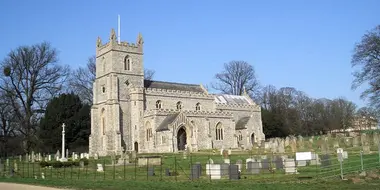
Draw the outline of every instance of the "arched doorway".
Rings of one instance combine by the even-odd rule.
[[[186,130],[185,131],[184,127],[182,127],[178,130],[177,137],[177,145],[178,151],[185,150],[185,145],[186,147],[187,141],[186,143],[187,139]]]
[[[252,133],[251,138],[251,143],[253,146],[255,142],[255,138],[254,133]]]
[[[138,142],[135,142],[134,145],[134,149],[136,152],[137,154],[138,150]]]

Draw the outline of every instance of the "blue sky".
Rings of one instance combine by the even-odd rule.
[[[104,41],[108,39],[111,28],[117,28],[117,14],[121,15],[121,39],[131,42],[135,42],[139,31],[143,34],[145,52],[144,61],[145,67],[156,71],[155,80],[201,84],[208,84],[214,81],[214,74],[222,70],[223,63],[233,60],[244,60],[253,65],[260,81],[264,85],[271,84],[277,87],[291,86],[303,91],[315,98],[334,98],[343,96],[361,106],[366,105],[359,97],[361,89],[353,92],[350,88],[352,79],[351,56],[355,43],[359,41],[364,33],[380,23],[380,1],[376,0],[353,1],[341,0],[322,0],[306,1],[302,0],[272,1],[241,0],[233,1],[211,0],[203,1],[199,0],[185,1],[166,0],[104,1],[96,0],[80,1],[70,0],[60,1],[42,0],[24,1],[0,1],[0,60],[11,50],[20,45],[29,45],[47,40],[60,52],[59,56],[61,64],[68,64],[75,68],[79,65],[84,66],[88,57],[95,54],[96,39],[99,35]]]

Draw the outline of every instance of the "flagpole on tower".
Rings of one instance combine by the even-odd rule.
[[[118,15],[118,44],[120,44],[120,15]]]

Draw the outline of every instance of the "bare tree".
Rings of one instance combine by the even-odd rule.
[[[369,97],[370,103],[379,110],[380,108],[380,25],[375,27],[375,28],[368,32],[362,37],[361,42],[356,44],[355,47],[354,53],[352,57],[352,67],[359,67],[361,68],[353,73],[355,79],[352,84],[352,89],[356,89],[364,83],[368,81],[369,88],[364,91],[361,96],[362,99]]]
[[[80,67],[76,70],[74,70],[71,77],[70,76],[69,84],[75,92],[81,99],[84,103],[92,104],[93,98],[93,82],[95,81],[96,75],[96,60],[95,56],[92,56],[88,58],[87,64],[85,68],[81,67]]]
[[[144,79],[147,80],[152,80],[154,78],[155,72],[154,70],[148,69],[144,69]]]
[[[242,95],[245,89],[246,92],[252,96],[256,96],[258,92],[260,87],[258,79],[256,77],[255,71],[253,66],[244,61],[233,61],[224,64],[224,70],[220,73],[216,73],[215,78],[219,81],[212,85],[213,88],[227,94],[238,95]]]
[[[44,110],[47,103],[51,98],[59,93],[64,85],[69,72],[69,66],[61,66],[57,64],[58,60],[57,51],[47,42],[42,43],[29,46],[21,46],[14,50],[11,50],[10,52],[1,63],[1,67],[4,72],[0,76],[0,88],[7,97],[12,108],[19,125],[18,131],[24,136],[24,151],[30,151],[35,144],[37,127],[38,115],[39,110]]]

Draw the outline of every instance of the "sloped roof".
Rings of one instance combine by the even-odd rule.
[[[169,130],[168,125],[172,123],[176,118],[179,114],[180,113],[174,113],[176,114],[171,114],[166,117],[159,126],[156,130],[158,133],[158,131],[162,131]]]
[[[244,117],[240,118],[236,124],[235,128],[236,130],[245,129],[247,124],[249,121],[250,117],[248,116],[246,117]]]
[[[219,95],[215,95],[215,99],[214,97],[216,103],[229,104],[238,104],[242,105],[243,104],[248,105],[252,105],[252,104],[246,96],[230,95],[225,94],[221,94]]]
[[[144,87],[147,88],[154,88],[171,90],[190,91],[195,92],[204,93],[204,91],[200,85],[192,84],[188,84],[169,82],[158,81],[148,80],[144,80]]]

